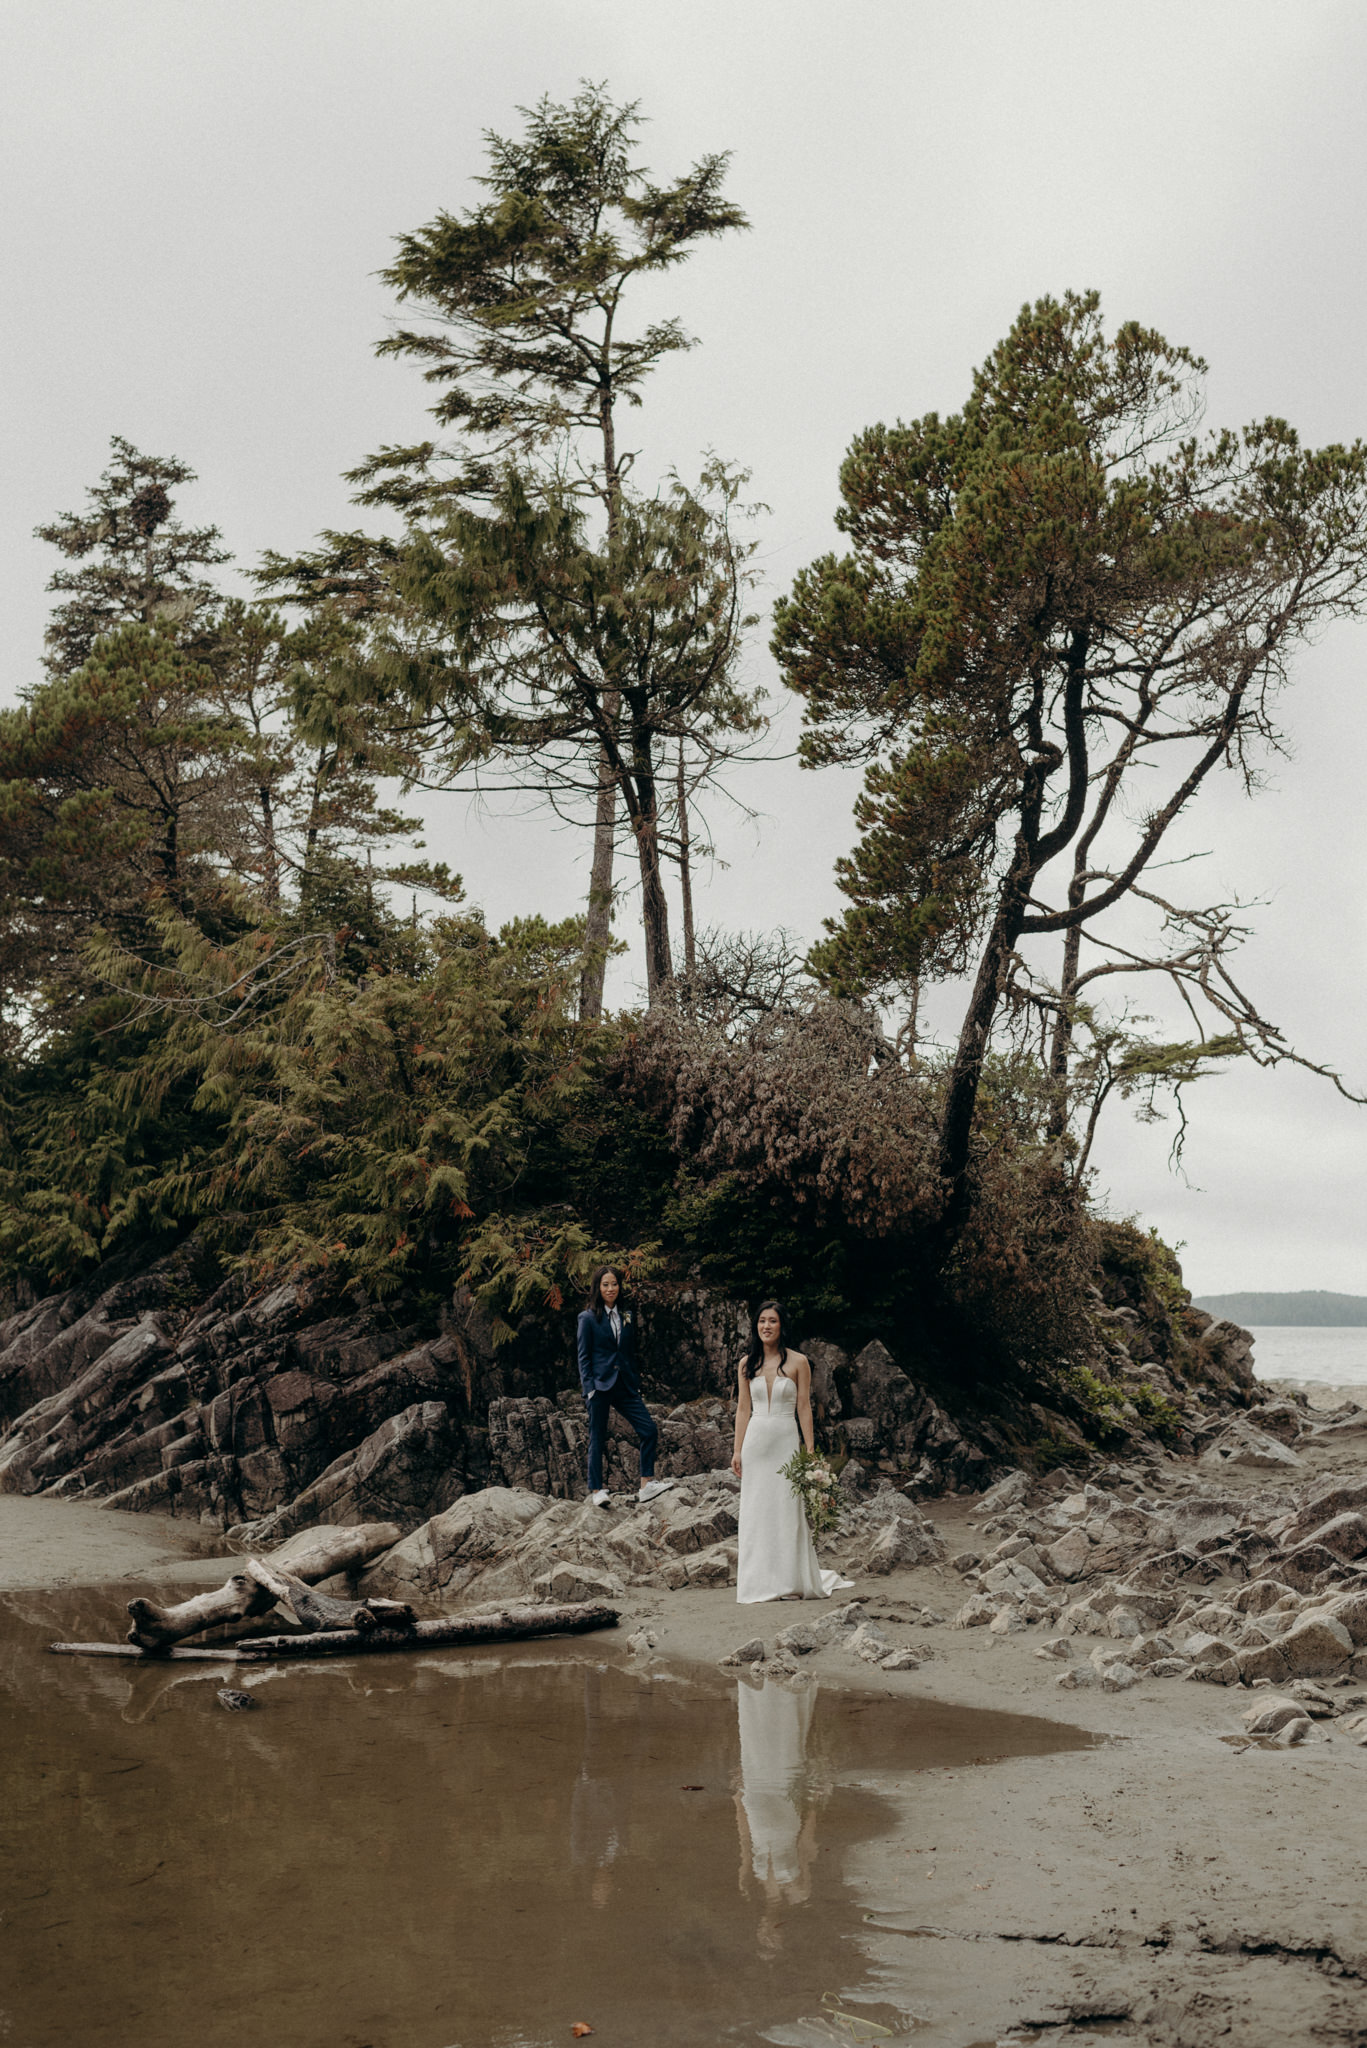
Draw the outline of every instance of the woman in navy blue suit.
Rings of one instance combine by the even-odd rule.
[[[653,1478],[658,1431],[641,1396],[636,1369],[634,1316],[623,1300],[619,1271],[606,1265],[593,1273],[587,1305],[577,1320],[578,1367],[589,1415],[588,1484],[593,1504],[606,1509],[612,1498],[603,1483],[603,1458],[609,1414],[614,1407],[623,1414],[637,1434],[640,1452],[640,1499],[647,1502],[667,1490],[672,1482]]]

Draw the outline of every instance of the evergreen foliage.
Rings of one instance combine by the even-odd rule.
[[[85,665],[99,639],[123,624],[192,626],[215,601],[215,588],[200,572],[229,560],[216,527],[186,529],[174,516],[172,493],[195,478],[195,472],[177,459],[146,456],[118,435],[111,440],[112,461],[90,492],[85,512],[64,514],[37,529],[37,536],[55,545],[77,567],[56,570],[47,588],[63,595],[48,624],[45,667],[52,678],[71,673]]]
[[[397,329],[379,351],[417,361],[439,394],[431,410],[458,440],[386,447],[351,473],[361,504],[397,507],[406,521],[401,539],[330,533],[312,555],[267,558],[264,580],[292,603],[345,602],[372,630],[349,670],[351,701],[380,731],[411,782],[434,787],[529,788],[596,833],[581,1010],[600,1015],[620,799],[638,859],[650,1000],[674,979],[662,861],[670,847],[686,860],[689,797],[760,730],[759,694],[737,680],[752,549],[736,534],[740,478],[712,461],[695,488],[637,494],[627,484],[635,453],[620,446],[617,407],[641,405],[643,383],[665,357],[693,345],[676,318],[629,326],[627,296],[638,280],[676,267],[702,242],[746,225],[722,191],[728,158],[711,154],[669,185],[654,182],[633,155],[638,113],[588,84],[566,106],[542,99],[515,140],[489,133],[485,203],[404,236],[384,278],[425,324]],[[680,766],[675,791],[664,785],[662,749],[671,741]]]
[[[802,972],[785,935],[706,936],[675,981],[661,860],[687,854],[687,795],[763,725],[741,669],[753,548],[738,532],[741,479],[719,463],[650,497],[631,490],[613,414],[687,338],[675,320],[624,326],[628,288],[744,221],[723,195],[724,156],[657,187],[632,157],[636,112],[588,86],[567,108],[542,101],[515,143],[491,135],[487,203],[403,238],[388,281],[426,319],[383,345],[422,364],[459,445],[387,448],[354,474],[362,501],[399,510],[400,536],[328,535],[314,555],[269,558],[262,573],[303,622],[216,590],[217,529],[183,529],[172,496],[192,472],[119,441],[86,511],[40,529],[63,552],[45,681],[0,724],[0,1283],[42,1291],[120,1254],[193,1236],[220,1265],[427,1304],[469,1287],[506,1339],[525,1317],[561,1318],[595,1262],[748,1299],[778,1292],[797,1321],[855,1341],[890,1332],[980,1381],[1026,1363],[1046,1377],[1090,1342],[1086,1291],[1101,1256],[1176,1305],[1187,1297],[1162,1246],[1088,1213],[1082,1167],[1104,1101],[1180,1090],[1222,1060],[1277,1046],[1243,1029],[1154,1043],[1084,999],[1078,933],[1130,890],[1205,774],[1268,741],[1286,650],[1321,617],[1357,608],[1367,566],[1367,451],[1304,451],[1282,422],[1205,440],[1190,435],[1196,359],[1135,325],[1106,338],[1093,297],[1030,307],[980,373],[962,414],[861,435],[841,472],[849,555],[813,564],[778,611],[775,649],[805,708],[807,762],[866,761],[858,844],[839,871],[850,905]],[[382,794],[384,776],[437,788],[502,776],[595,823],[598,850],[587,916],[553,924],[531,913],[492,932]],[[645,1014],[600,1015],[617,800],[639,854],[650,998]],[[973,986],[960,1043],[947,1053],[886,1035],[875,1000],[967,974]],[[1184,974],[1214,988],[1233,913],[1165,908],[1185,934]],[[1157,808],[1128,807],[1126,780],[1176,737],[1187,765]],[[1019,942],[1061,936],[1065,971],[1051,990],[1025,974]],[[1117,1399],[1098,1380],[1073,1382],[1104,1428]],[[1135,844],[1104,865],[1100,835],[1125,827]],[[1063,1129],[1067,1092],[1091,1117],[1078,1140]]]
[[[1367,446],[1304,449],[1290,425],[1272,418],[1235,433],[1196,434],[1203,363],[1133,321],[1106,335],[1096,293],[1029,305],[978,372],[962,412],[869,429],[853,443],[841,472],[841,524],[852,551],[811,564],[776,613],[775,652],[804,707],[806,763],[869,760],[857,845],[838,873],[851,905],[814,957],[829,986],[845,993],[914,996],[922,979],[972,976],[937,1140],[947,1246],[967,1213],[975,1105],[1002,1006],[1053,1024],[1046,1060],[1058,1096],[1054,1127],[1063,1136],[1069,1059],[1083,985],[1099,971],[1158,971],[1173,964],[1144,957],[1081,972],[1079,946],[1112,907],[1135,897],[1169,831],[1213,772],[1232,767],[1250,787],[1258,754],[1277,740],[1276,699],[1294,649],[1328,619],[1360,611],[1367,600]],[[1214,973],[1228,930],[1179,979],[1206,999],[1255,1058],[1292,1058],[1283,1038]],[[1021,947],[1053,935],[1063,940],[1062,972],[1041,978],[1022,964]],[[1189,1066],[1219,1055],[1207,1045],[1151,1050],[1151,1065],[1180,1053]]]

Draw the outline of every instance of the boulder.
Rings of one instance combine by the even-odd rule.
[[[1073,1527],[1043,1551],[1043,1556],[1054,1576],[1060,1580],[1072,1581],[1086,1573],[1092,1546],[1090,1540],[1080,1527]]]
[[[1305,1418],[1300,1408],[1290,1400],[1261,1404],[1247,1411],[1246,1418],[1248,1423],[1284,1444],[1293,1444],[1305,1427]]]
[[[1331,1614],[1311,1614],[1299,1620],[1279,1640],[1276,1647],[1282,1653],[1288,1673],[1294,1677],[1312,1677],[1337,1672],[1353,1653],[1353,1639],[1344,1623]]]
[[[1302,1717],[1305,1711],[1301,1703],[1291,1698],[1272,1693],[1265,1696],[1244,1712],[1241,1718],[1246,1729],[1251,1735],[1271,1735],[1277,1733],[1290,1722]]]
[[[1273,1525],[1273,1530],[1285,1544],[1292,1546],[1312,1536],[1328,1522],[1349,1511],[1367,1511],[1367,1477],[1351,1481],[1333,1481],[1316,1489],[1301,1508],[1280,1525]]]
[[[692,1586],[724,1586],[736,1583],[737,1552],[735,1544],[721,1543],[683,1560],[686,1583]]]
[[[700,1552],[735,1535],[738,1529],[738,1500],[733,1496],[719,1490],[705,1493],[701,1499],[679,1498],[665,1511],[663,1541],[668,1548],[678,1553]]]
[[[1200,1463],[1217,1469],[1226,1464],[1238,1468],[1294,1472],[1302,1469],[1302,1460],[1296,1453],[1273,1437],[1240,1420],[1231,1424],[1201,1456]]]
[[[1270,1643],[1238,1650],[1236,1657],[1239,1677],[1245,1684],[1261,1678],[1284,1684],[1289,1679],[1333,1674],[1341,1669],[1352,1656],[1352,1638],[1342,1623],[1326,1613],[1313,1613],[1296,1619],[1285,1634]]]
[[[1335,1515],[1313,1531],[1307,1540],[1325,1548],[1347,1561],[1355,1561],[1367,1555],[1367,1515],[1358,1510],[1348,1510]]]
[[[1126,1567],[1130,1581],[1157,1587],[1175,1580],[1187,1584],[1205,1585],[1223,1576],[1220,1562],[1186,1547],[1181,1547],[1155,1555],[1140,1563]]]
[[[1298,1597],[1291,1588],[1276,1579],[1260,1578],[1251,1581],[1230,1594],[1227,1603],[1230,1609],[1242,1615],[1253,1616],[1264,1615],[1277,1608],[1282,1601],[1298,1604]]]
[[[874,1532],[858,1553],[856,1561],[866,1573],[881,1575],[938,1561],[944,1556],[945,1545],[932,1525],[901,1495],[886,1493],[876,1496],[864,1512],[875,1525]]]
[[[1164,1625],[1172,1618],[1178,1607],[1178,1597],[1175,1593],[1134,1584],[1128,1580],[1113,1586],[1116,1603],[1135,1613],[1147,1627]]]
[[[1009,1472],[991,1486],[976,1503],[975,1512],[981,1515],[998,1514],[1023,1503],[1031,1484],[1031,1476],[1018,1468]]]
[[[1013,1560],[1008,1560],[985,1571],[981,1574],[984,1591],[1012,1601],[1047,1598],[1047,1588],[1035,1574]]]
[[[1138,1636],[1126,1645],[1125,1656],[1127,1661],[1141,1669],[1175,1659],[1176,1647],[1170,1639],[1161,1633],[1155,1632]]]
[[[1327,1614],[1347,1630],[1353,1644],[1358,1647],[1367,1645],[1367,1589],[1357,1588],[1333,1598],[1326,1610]]]
[[[899,1672],[915,1670],[920,1667],[921,1660],[912,1650],[903,1648],[893,1651],[880,1660],[879,1667],[882,1671]]]
[[[958,1611],[952,1618],[951,1627],[961,1629],[990,1625],[999,1610],[997,1602],[982,1594],[974,1594]]]
[[[1107,1636],[1116,1639],[1137,1639],[1143,1632],[1141,1618],[1131,1608],[1119,1605],[1110,1610],[1105,1619]]]
[[[1120,1660],[1106,1665],[1099,1674],[1102,1689],[1109,1692],[1117,1692],[1129,1689],[1139,1683],[1143,1674],[1128,1662]]]
[[[540,1600],[560,1604],[603,1601],[609,1602],[623,1597],[625,1589],[621,1580],[613,1574],[581,1565],[565,1563],[535,1577],[532,1582],[532,1590]]]
[[[1182,1655],[1187,1662],[1199,1668],[1222,1664],[1234,1656],[1233,1645],[1207,1632],[1198,1630],[1189,1635],[1182,1644]]]
[[[885,1634],[875,1621],[869,1620],[857,1627],[849,1637],[846,1647],[852,1654],[869,1663],[878,1664],[889,1652],[891,1647]]]
[[[523,1537],[529,1525],[547,1508],[546,1497],[519,1489],[493,1487],[465,1495],[453,1507],[423,1524],[372,1566],[362,1583],[364,1592],[434,1600],[453,1598]]]
[[[762,1662],[765,1657],[765,1646],[762,1639],[756,1637],[748,1640],[730,1653],[730,1661],[740,1665]]]
[[[775,1640],[775,1648],[790,1655],[809,1655],[821,1649],[829,1639],[828,1632],[821,1624],[804,1621],[800,1621],[790,1625],[779,1632]]]
[[[1023,1541],[1019,1549],[1015,1550],[1010,1560],[1021,1568],[1034,1574],[1041,1583],[1047,1585],[1055,1576],[1045,1557],[1033,1542]]]
[[[1274,1567],[1278,1581],[1300,1592],[1305,1592],[1355,1576],[1354,1568],[1333,1551],[1310,1539],[1277,1560]]]

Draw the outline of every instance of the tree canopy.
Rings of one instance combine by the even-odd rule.
[[[804,706],[805,761],[869,760],[858,843],[839,871],[851,905],[815,957],[833,987],[885,993],[967,971],[972,983],[947,1082],[938,1146],[950,1225],[966,1211],[971,1124],[993,1026],[1012,994],[1053,1011],[1052,1073],[1061,1087],[1079,1006],[1079,946],[1101,917],[1131,896],[1212,772],[1230,770],[1251,787],[1257,761],[1278,739],[1276,700],[1296,647],[1328,619],[1360,610],[1367,584],[1367,452],[1361,444],[1307,451],[1286,422],[1268,418],[1239,432],[1199,432],[1201,361],[1134,322],[1107,336],[1095,293],[1029,306],[977,373],[961,413],[871,429],[856,439],[842,468],[839,522],[852,548],[805,569],[776,613],[775,653]],[[1062,973],[1033,988],[1018,949],[1046,936],[1062,940]]]
[[[418,361],[438,393],[431,412],[458,440],[386,446],[351,472],[361,504],[397,507],[407,526],[400,542],[333,534],[313,556],[270,560],[274,588],[300,601],[344,592],[373,615],[375,639],[352,668],[354,700],[382,716],[412,782],[490,789],[503,777],[549,796],[563,815],[594,826],[582,1007],[587,1018],[600,1014],[613,896],[614,847],[620,802],[637,852],[651,998],[674,974],[661,862],[670,795],[659,747],[672,737],[692,760],[676,784],[675,857],[687,859],[686,784],[694,789],[758,728],[755,692],[738,684],[748,550],[735,535],[738,482],[714,462],[696,487],[637,494],[627,484],[636,453],[620,446],[619,406],[640,407],[644,382],[666,356],[694,345],[675,317],[631,326],[629,295],[639,279],[677,267],[701,242],[747,225],[723,192],[728,156],[709,154],[672,182],[657,184],[635,157],[638,110],[587,84],[569,104],[539,101],[516,139],[488,132],[484,203],[404,235],[384,278],[421,319],[386,336],[378,351]]]

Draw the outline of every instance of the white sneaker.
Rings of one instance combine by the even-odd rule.
[[[641,1503],[646,1503],[658,1497],[673,1486],[674,1482],[669,1479],[660,1480],[652,1479],[642,1485],[639,1492],[638,1498]]]
[[[611,1497],[609,1492],[605,1487],[593,1492],[590,1497],[592,1504],[599,1508],[608,1509],[611,1505]]]

